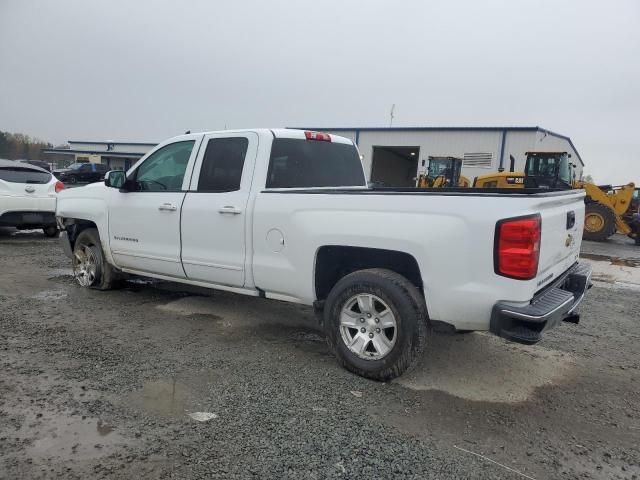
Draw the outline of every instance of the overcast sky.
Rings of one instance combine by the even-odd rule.
[[[539,126],[570,136],[596,181],[620,183],[632,180],[640,184],[640,0],[575,1],[364,1],[106,1],[67,0],[49,1],[0,0],[0,130],[25,133],[57,144],[72,139],[158,141],[183,132],[229,128],[292,126],[387,126],[390,106],[396,104],[395,126]]]

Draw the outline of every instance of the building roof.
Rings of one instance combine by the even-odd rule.
[[[95,155],[99,155],[107,157],[134,157],[139,158],[145,155],[147,153],[139,152],[120,152],[97,150],[71,149],[55,148],[48,149],[43,149],[42,153],[60,154],[73,155],[78,154]],[[156,146],[154,145],[148,145],[151,146]]]
[[[153,143],[149,142],[134,142],[112,141],[103,141],[81,140],[70,140],[66,143],[72,144],[70,143],[96,144],[105,145],[124,145],[147,146],[157,146],[160,142]]]
[[[491,126],[487,127],[474,127],[470,126],[456,127],[445,126],[433,127],[418,127],[415,126],[411,127],[303,127],[287,127],[289,128],[305,130],[317,130],[322,131],[326,130],[339,131],[419,131],[506,131],[531,131],[544,130],[537,126],[527,127],[495,127]]]

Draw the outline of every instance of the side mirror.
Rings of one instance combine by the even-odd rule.
[[[104,182],[106,187],[116,188],[120,189],[124,186],[126,179],[126,175],[124,171],[120,170],[113,170],[106,173]]]

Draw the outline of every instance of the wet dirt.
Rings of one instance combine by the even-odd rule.
[[[618,286],[620,271],[640,268],[587,258],[614,270],[614,283],[595,286],[584,301],[580,325],[563,325],[549,332],[538,346],[524,347],[483,334],[433,335],[420,365],[400,380],[383,384],[362,379],[341,369],[329,352],[311,308],[219,292],[204,292],[165,282],[130,282],[121,290],[103,292],[81,289],[73,282],[58,243],[35,233],[4,236],[0,231],[0,479],[63,478],[81,479],[180,478],[330,478],[513,479],[522,477],[505,468],[453,447],[457,445],[537,479],[640,479],[640,320],[640,297]],[[625,257],[613,251],[608,256]]]
[[[422,364],[396,381],[399,385],[416,390],[438,390],[467,400],[512,403],[523,402],[535,394],[537,388],[546,385],[562,383],[575,369],[576,359],[568,353],[537,346],[525,346],[513,344],[489,334],[476,332],[467,334],[441,335],[424,356]],[[463,376],[457,374],[462,370],[468,373]]]
[[[581,253],[580,257],[592,260],[606,262],[610,262],[611,265],[618,266],[622,266],[627,267],[636,268],[640,267],[640,259],[636,258],[626,258],[614,257],[605,255],[588,253]]]

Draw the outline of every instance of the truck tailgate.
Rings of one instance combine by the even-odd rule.
[[[566,270],[578,260],[584,221],[584,191],[580,190],[571,195],[544,198],[535,208],[540,212],[542,229],[538,273],[536,280],[539,289]]]

